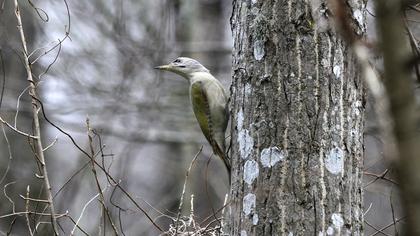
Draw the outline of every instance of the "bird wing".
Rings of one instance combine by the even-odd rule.
[[[201,129],[204,135],[209,142],[210,142],[211,137],[210,124],[209,125],[211,113],[210,112],[210,108],[207,94],[204,89],[203,82],[199,81],[194,83],[191,86],[191,100],[194,113]]]
[[[226,124],[215,124],[220,125],[222,130],[217,130],[212,121],[216,122],[220,122],[220,117],[216,117],[216,114],[211,113],[216,113],[210,109],[218,109],[211,107],[210,97],[208,96],[206,86],[203,81],[198,81],[191,84],[191,100],[193,108],[196,118],[203,133],[206,138],[212,147],[215,154],[217,154],[224,162],[229,172],[230,170],[230,162],[227,158],[224,148],[224,133],[226,128],[227,123],[226,119],[226,107],[221,107],[224,114],[220,114],[224,117],[222,122]],[[222,133],[222,137],[217,138],[216,131],[218,131],[218,133]]]

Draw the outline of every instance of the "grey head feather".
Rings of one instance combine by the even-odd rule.
[[[210,73],[208,72],[210,71],[197,61],[191,58],[185,57],[178,57],[178,58],[169,64],[156,67],[154,68],[156,69],[169,71],[180,75],[187,79],[190,79],[193,74],[194,73],[199,72],[203,72]]]
[[[177,59],[172,62],[172,64],[178,67],[188,73],[199,72],[208,72],[210,71],[206,68],[196,60],[186,57],[178,57]]]

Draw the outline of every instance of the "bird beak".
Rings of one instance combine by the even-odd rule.
[[[155,67],[154,68],[154,69],[163,70],[170,70],[172,67],[170,64],[168,65],[163,65]]]

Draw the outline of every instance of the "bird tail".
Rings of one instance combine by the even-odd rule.
[[[231,165],[229,157],[227,155],[221,147],[215,142],[212,144],[214,153],[219,156],[222,160],[223,161],[228,173],[229,183],[231,182]]]

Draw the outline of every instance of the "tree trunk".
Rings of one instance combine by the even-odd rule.
[[[253,0],[249,1],[234,1],[232,24],[234,42],[233,63],[233,79],[231,87],[232,135],[231,148],[232,168],[231,223],[229,235],[361,235],[363,219],[362,196],[362,174],[364,103],[364,89],[359,70],[349,49],[330,25],[327,2],[314,0],[280,1]],[[349,2],[358,34],[365,32],[363,0]]]

